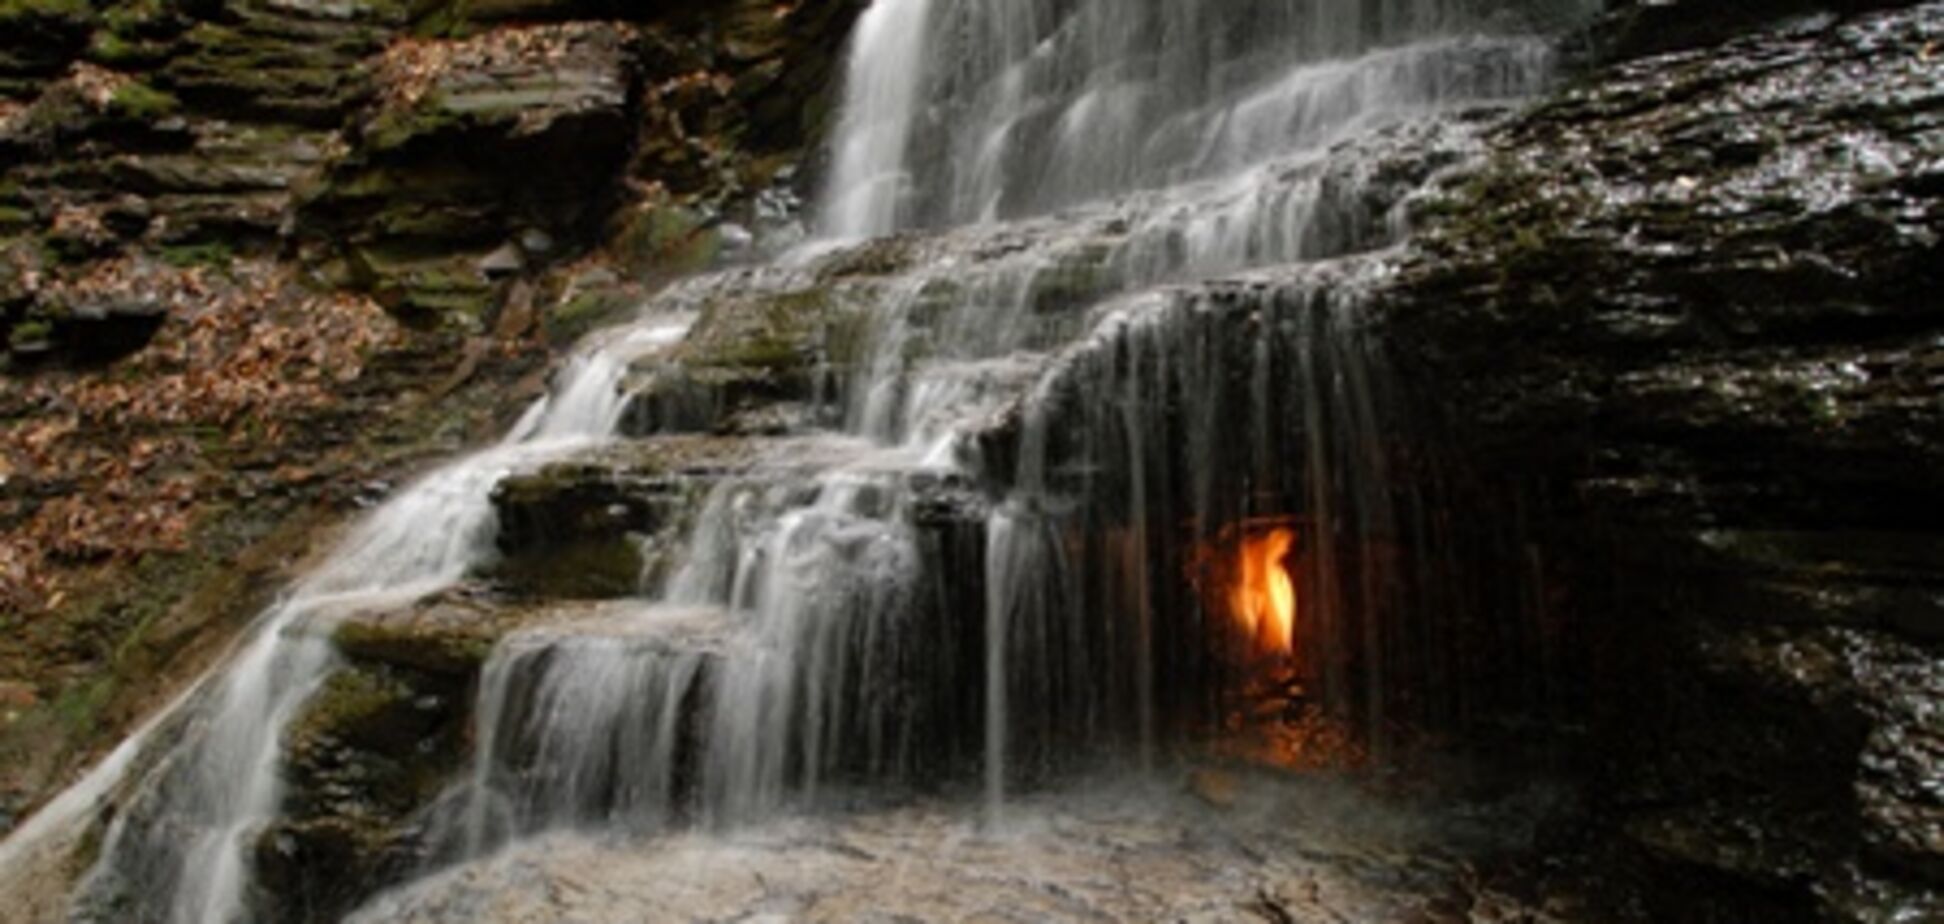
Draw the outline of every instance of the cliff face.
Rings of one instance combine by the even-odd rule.
[[[1877,920],[1900,901],[1933,909],[1944,868],[1944,670],[1944,552],[1935,511],[1944,508],[1944,310],[1944,184],[1940,184],[1943,6],[1925,4],[1892,11],[1797,19],[1721,43],[1624,60],[1599,69],[1495,135],[1488,160],[1433,203],[1384,325],[1399,362],[1475,469],[1522,486],[1542,522],[1539,541],[1573,585],[1580,618],[1602,621],[1613,640],[1591,727],[1597,778],[1626,837],[1697,895],[1716,894],[1723,912],[1758,906],[1775,921],[1811,914]],[[1672,37],[1657,26],[1649,34],[1619,33],[1622,48],[1653,47]]]
[[[752,254],[779,236],[824,120],[831,80],[856,1],[724,2],[680,6],[561,2],[337,3],[246,0],[0,1],[0,557],[0,824],[42,795],[172,685],[193,676],[305,556],[315,534],[427,460],[489,437],[534,389],[547,354],[675,274]]]
[[[780,222],[814,158],[836,59],[859,2],[718,0],[673,10],[611,2],[316,3],[309,0],[0,0],[0,325],[7,351],[0,410],[0,809],[32,805],[89,753],[203,666],[304,560],[319,535],[425,462],[500,433],[556,348],[678,274],[789,242]],[[1537,605],[1570,625],[1579,675],[1562,684],[1573,773],[1589,783],[1598,831],[1574,841],[1631,902],[1615,919],[1694,920],[1878,919],[1937,907],[1944,880],[1944,550],[1933,511],[1944,505],[1944,316],[1940,311],[1944,4],[1623,2],[1581,42],[1584,68],[1553,99],[1485,134],[1488,156],[1415,207],[1416,241],[1365,286],[1400,394],[1523,541],[1517,566],[1476,581],[1532,581]],[[679,375],[635,401],[629,429],[699,431],[665,455],[595,460],[507,479],[494,495],[503,527],[491,593],[461,593],[347,621],[336,640],[348,660],[288,736],[293,797],[257,865],[289,917],[330,918],[411,867],[419,817],[460,765],[482,663],[499,635],[524,621],[583,617],[597,599],[630,594],[657,543],[676,543],[670,496],[747,461],[733,440],[802,430],[835,356],[855,347],[862,325],[829,292],[933,258],[925,239],[907,236],[840,254],[813,283],[714,312],[682,348]],[[983,522],[957,508],[976,487],[949,483],[925,500],[951,559],[976,574]],[[1042,298],[1049,311],[1091,305],[1100,266],[1078,261]],[[1454,150],[1411,167],[1396,195],[1463,158]]]

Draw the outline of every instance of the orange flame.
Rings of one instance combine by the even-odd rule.
[[[1238,623],[1253,646],[1264,653],[1290,654],[1294,652],[1294,638],[1297,604],[1295,584],[1286,566],[1286,560],[1296,541],[1294,529],[1277,528],[1244,539],[1241,549],[1240,579],[1230,590],[1230,604]]]

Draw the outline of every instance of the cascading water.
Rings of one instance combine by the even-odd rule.
[[[573,361],[556,393],[534,405],[502,443],[433,472],[398,493],[353,530],[326,561],[259,618],[225,666],[151,725],[143,739],[162,729],[176,742],[157,753],[103,837],[100,858],[79,885],[73,915],[81,920],[219,922],[248,917],[251,840],[280,808],[281,732],[334,667],[328,628],[335,616],[358,609],[398,605],[451,585],[491,554],[494,512],[488,500],[491,488],[510,470],[575,450],[610,432],[622,409],[616,387],[626,361],[620,358],[667,340],[671,329],[665,321],[636,329]],[[76,790],[105,794],[136,761],[109,760]]]
[[[1548,79],[1549,43],[1519,28],[1521,5],[1429,0],[877,0],[858,27],[820,220],[826,241],[776,265],[694,280],[657,299],[637,321],[597,338],[504,443],[435,472],[384,505],[259,624],[227,667],[163,722],[180,741],[160,754],[112,825],[76,906],[98,920],[225,921],[251,917],[250,843],[279,809],[279,732],[334,667],[328,627],[335,614],[401,604],[462,582],[492,556],[492,487],[509,472],[597,448],[717,425],[680,367],[689,320],[701,331],[755,302],[811,302],[856,319],[856,335],[825,345],[821,375],[842,387],[782,435],[750,439],[741,459],[696,495],[681,559],[634,600],[590,618],[521,629],[500,641],[480,676],[472,765],[428,814],[423,855],[442,866],[559,828],[648,834],[687,822],[746,823],[861,782],[884,788],[982,776],[992,814],[1017,785],[1106,758],[1152,766],[1168,744],[1220,724],[1220,665],[1205,652],[1213,621],[1186,582],[1196,551],[1255,515],[1303,516],[1301,581],[1318,642],[1304,657],[1330,708],[1363,717],[1377,747],[1394,698],[1393,662],[1433,661],[1421,630],[1375,614],[1402,612],[1411,593],[1379,546],[1429,541],[1388,476],[1380,377],[1355,332],[1358,281],[1386,269],[1364,255],[1397,242],[1407,202],[1444,167],[1472,154],[1475,125],[1456,113],[1523,99]],[[1199,280],[1266,266],[1280,277],[1198,287]],[[842,243],[917,228],[958,228],[926,237]],[[381,901],[365,917],[380,921],[400,906]]]
[[[826,233],[841,237],[875,236],[914,226],[944,226],[1032,215],[1112,195],[1229,175],[1345,136],[1373,122],[1443,105],[1529,91],[1530,64],[1483,53],[1463,37],[1494,25],[1519,25],[1593,4],[1495,4],[1461,0],[1255,0],[1234,3],[1151,0],[974,0],[879,0],[857,30],[842,124],[833,145],[833,173],[821,216]]]

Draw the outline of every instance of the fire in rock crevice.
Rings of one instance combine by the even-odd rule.
[[[1215,642],[1227,676],[1223,729],[1215,743],[1217,751],[1253,763],[1293,769],[1342,769],[1362,764],[1363,750],[1341,718],[1330,714],[1311,693],[1310,674],[1320,653],[1312,650],[1314,628],[1303,621],[1303,528],[1287,517],[1253,520],[1231,526],[1197,551],[1194,580],[1219,630]]]
[[[1297,589],[1289,566],[1297,541],[1296,530],[1287,526],[1274,527],[1250,532],[1241,538],[1236,554],[1236,575],[1230,584],[1228,604],[1236,628],[1252,653],[1262,657],[1292,657],[1296,654]]]
[[[1301,594],[1297,579],[1301,537],[1295,524],[1281,519],[1239,524],[1223,531],[1217,538],[1199,549],[1194,561],[1194,581],[1211,611],[1220,614],[1226,661],[1234,667],[1254,670],[1294,668],[1301,658],[1300,622]]]

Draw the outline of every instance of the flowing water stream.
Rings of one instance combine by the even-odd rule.
[[[1434,723],[1448,707],[1398,678],[1463,673],[1433,627],[1392,618],[1428,596],[1383,548],[1432,542],[1426,500],[1397,488],[1381,358],[1358,335],[1359,296],[1404,232],[1409,203],[1443,170],[1473,155],[1480,121],[1544,86],[1553,54],[1517,6],[1436,0],[876,0],[857,28],[817,243],[772,265],[697,278],[659,295],[635,320],[590,339],[507,439],[401,489],[261,619],[222,668],[127,747],[155,758],[111,760],[52,811],[75,820],[118,791],[123,802],[74,898],[79,919],[213,923],[253,918],[252,842],[280,809],[281,731],[337,665],[328,625],[345,614],[401,605],[464,582],[493,557],[495,484],[546,463],[682,438],[684,346],[745,306],[812,299],[855,333],[823,348],[822,388],[787,432],[744,439],[734,464],[696,489],[680,551],[630,600],[591,618],[528,628],[501,640],[480,677],[472,762],[426,820],[427,868],[472,863],[510,844],[572,831],[653,837],[679,828],[772,830],[780,813],[955,780],[982,790],[987,821],[1006,823],[1012,794],[1084,770],[1151,769],[1221,720],[1221,663],[1204,652],[1220,628],[1184,575],[1239,528],[1266,517],[1301,523],[1309,669],[1326,712],[1361,722],[1374,751],[1397,716]],[[43,819],[8,841],[0,866],[52,826]],[[418,899],[392,897],[365,916],[387,921]],[[892,845],[937,822],[925,818],[883,836]],[[464,872],[435,876],[428,889],[463,888]]]

